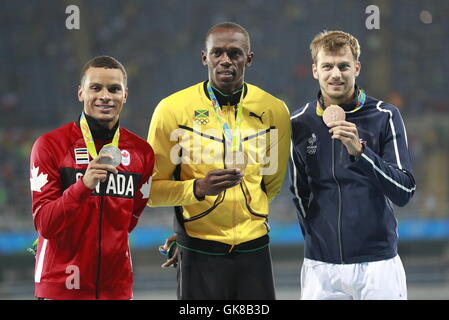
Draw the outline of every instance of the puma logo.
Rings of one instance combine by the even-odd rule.
[[[261,122],[263,125],[263,122],[262,117],[265,112],[264,112],[259,116],[253,112],[251,112],[250,111],[249,116],[252,117],[258,118]]]

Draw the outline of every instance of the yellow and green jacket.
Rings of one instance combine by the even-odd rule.
[[[239,185],[228,189],[217,196],[206,196],[204,200],[198,200],[194,194],[194,180],[205,177],[210,170],[224,169],[224,153],[226,148],[221,127],[214,110],[206,88],[207,82],[202,82],[170,95],[159,102],[153,114],[149,129],[148,141],[155,151],[155,163],[149,206],[176,206],[175,232],[185,238],[192,238],[204,243],[217,242],[231,247],[266,236],[268,232],[267,218],[269,211],[269,203],[280,191],[286,173],[289,154],[291,129],[288,109],[284,103],[256,86],[245,83],[242,120],[240,129],[242,148],[248,158],[248,164],[244,172],[243,182]],[[225,119],[231,129],[235,129],[236,107],[224,104],[221,108]]]

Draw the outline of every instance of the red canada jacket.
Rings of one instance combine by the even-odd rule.
[[[132,264],[127,234],[135,227],[148,199],[154,162],[154,152],[147,142],[125,128],[120,127],[120,138],[118,146],[122,153],[122,161],[118,167],[118,174],[109,174],[105,182],[99,183],[94,190],[87,188],[81,178],[87,168],[90,158],[78,123],[71,122],[38,138],[33,147],[30,160],[33,221],[39,237],[35,269],[35,297],[54,299],[129,299],[133,298],[132,287]],[[102,141],[95,139],[97,151],[112,140]]]

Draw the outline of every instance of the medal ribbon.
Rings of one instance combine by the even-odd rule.
[[[97,153],[93,137],[85,116],[83,111],[81,115],[80,120],[80,126],[83,137],[84,140],[89,153],[93,160],[97,157]],[[112,142],[108,144],[104,145],[105,146],[113,145],[114,146],[118,148],[118,143],[120,135],[120,127],[118,126],[115,132]]]
[[[237,109],[236,124],[234,132],[234,136],[232,133],[227,122],[225,120],[221,109],[218,101],[212,89],[212,87],[209,82],[207,86],[208,91],[217,119],[221,125],[226,144],[231,147],[231,151],[239,151],[240,147],[240,128],[242,119],[243,109],[243,103],[242,103],[244,95],[244,85],[242,91],[239,103],[237,105]]]
[[[349,111],[345,111],[345,113],[353,113],[359,110],[364,106],[366,99],[366,94],[363,89],[360,88],[358,91],[358,95],[357,99],[356,106],[353,110]],[[322,115],[324,111],[321,106],[321,105],[317,100],[317,103],[316,112],[318,116],[322,116]]]

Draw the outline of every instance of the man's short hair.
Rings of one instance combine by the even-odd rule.
[[[248,48],[248,52],[250,52],[251,51],[250,36],[246,29],[242,26],[236,23],[232,22],[224,22],[215,25],[210,28],[206,34],[205,41],[205,50],[207,47],[207,42],[210,35],[213,32],[217,29],[222,28],[226,29],[233,30],[240,32],[244,35],[247,40]]]
[[[127,85],[127,74],[125,69],[123,65],[116,59],[110,56],[102,55],[104,56],[99,56],[95,57],[86,63],[82,69],[80,77],[80,81],[81,85],[83,83],[85,74],[87,70],[91,67],[100,68],[113,69],[117,69],[121,70],[124,76],[124,82],[126,87]]]
[[[341,31],[330,31],[324,30],[324,31],[316,35],[312,41],[310,45],[311,54],[313,63],[317,64],[317,56],[320,49],[324,49],[325,52],[332,53],[338,52],[339,50],[348,46],[353,54],[355,61],[358,61],[361,51],[359,43],[357,39],[353,36],[348,33]]]

